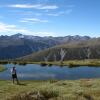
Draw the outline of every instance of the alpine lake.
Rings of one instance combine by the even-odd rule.
[[[2,72],[0,72],[0,80],[11,80],[11,69],[14,65],[16,67],[18,79],[21,80],[70,80],[83,79],[96,78],[100,78],[100,67],[92,66],[93,67],[87,66],[83,66],[73,67],[71,68],[67,66],[63,66],[63,67],[55,65],[49,66],[42,66],[38,64],[31,64],[21,65],[15,64],[17,65],[11,64],[4,64],[4,66],[8,69]]]

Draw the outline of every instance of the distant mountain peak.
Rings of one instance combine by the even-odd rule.
[[[24,34],[18,33],[13,35],[10,37],[19,38],[24,38],[26,36],[22,35]]]
[[[18,33],[11,36],[20,36],[24,34]]]

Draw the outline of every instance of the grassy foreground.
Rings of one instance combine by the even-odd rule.
[[[0,84],[0,100],[100,100],[100,79],[83,79],[81,80],[73,80],[57,81],[52,80],[44,81],[21,81],[21,83],[20,85],[12,84],[12,82],[10,81],[2,81],[1,79]],[[39,99],[40,98],[42,99]]]

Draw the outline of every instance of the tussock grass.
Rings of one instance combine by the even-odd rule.
[[[43,90],[39,91],[34,91],[26,93],[19,94],[12,97],[13,98],[6,99],[9,100],[48,100],[52,98],[53,99],[54,97],[54,99],[59,96],[58,92],[56,91],[52,91],[48,90],[50,91],[46,90]]]
[[[0,81],[0,99],[3,100],[100,100],[100,79],[83,79],[79,80],[72,80],[74,81],[68,80],[59,81],[55,80],[57,81],[50,80],[46,81],[23,81],[19,84],[21,85],[12,84],[12,82],[10,81]]]

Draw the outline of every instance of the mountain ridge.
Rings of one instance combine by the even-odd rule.
[[[46,37],[35,36],[29,35],[24,35],[20,33],[17,33],[19,34],[15,34],[10,36],[4,35],[6,36],[2,35],[0,37],[0,59],[13,59],[24,56],[28,55],[34,52],[40,51],[54,46],[59,45],[66,43],[70,43],[73,42],[71,43],[82,41],[90,40],[92,38],[88,36],[81,36],[77,35],[73,36],[68,35],[70,36],[60,37],[54,37],[50,36]]]

